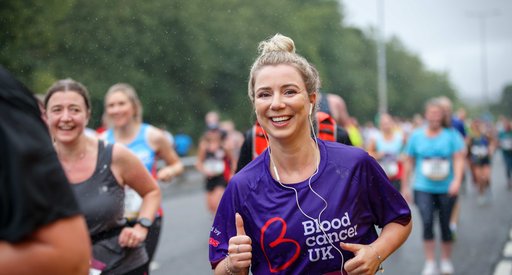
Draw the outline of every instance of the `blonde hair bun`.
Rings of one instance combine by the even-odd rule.
[[[266,40],[259,43],[258,50],[261,55],[268,54],[266,53],[273,52],[284,52],[295,53],[295,46],[294,41],[290,38],[281,34],[277,33],[272,37]]]

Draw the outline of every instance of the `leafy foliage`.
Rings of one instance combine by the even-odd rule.
[[[247,82],[249,69],[257,53],[256,49],[258,42],[276,33],[282,33],[294,39],[298,52],[312,62],[320,71],[324,91],[341,95],[346,100],[350,113],[361,120],[372,119],[377,109],[377,94],[376,47],[372,32],[345,26],[343,22],[343,8],[336,0],[321,0],[299,1],[293,0],[271,1],[202,0],[148,1],[124,0],[51,0],[42,2],[23,0],[0,1],[0,21],[3,31],[0,35],[0,62],[11,70],[36,92],[43,92],[57,79],[70,77],[85,84],[91,92],[94,105],[92,127],[98,126],[101,117],[103,96],[110,86],[118,82],[128,82],[136,88],[144,105],[144,119],[157,126],[164,126],[173,131],[182,130],[196,137],[203,131],[203,114],[212,109],[219,110],[223,118],[232,118],[240,129],[250,126],[254,118],[247,96]],[[455,92],[445,74],[426,70],[422,62],[395,38],[387,42],[389,110],[395,115],[410,116],[422,109],[425,100],[433,96],[444,94],[456,100]]]

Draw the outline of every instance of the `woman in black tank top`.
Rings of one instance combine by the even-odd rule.
[[[103,142],[93,137],[87,136],[84,131],[90,116],[90,102],[87,90],[83,85],[70,79],[57,81],[48,91],[45,100],[45,114],[50,131],[55,142],[54,145],[63,168],[75,194],[80,207],[85,217],[93,245],[93,257],[91,269],[101,270],[103,274],[148,274],[146,263],[149,258],[144,248],[144,242],[161,200],[160,191],[155,181],[137,157],[125,147],[112,144],[105,146]],[[129,186],[139,193],[143,201],[137,224],[133,227],[128,227],[123,217],[124,185]]]

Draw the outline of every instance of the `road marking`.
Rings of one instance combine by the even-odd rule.
[[[503,251],[503,256],[506,257],[512,258],[512,241],[508,241],[510,242],[507,242]]]
[[[154,261],[152,261],[149,266],[150,266],[150,271],[154,271],[159,269],[160,265],[158,262]]]
[[[512,261],[507,260],[505,261],[506,260],[499,262],[493,274],[494,275],[508,275],[512,274]]]

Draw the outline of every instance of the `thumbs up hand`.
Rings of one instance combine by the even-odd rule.
[[[351,243],[345,243],[341,242],[340,245],[341,249],[352,252],[355,256],[351,259],[347,261],[344,266],[345,271],[350,275],[353,274],[365,274],[372,275],[376,273],[381,263],[380,257],[377,253],[374,248],[368,245],[355,244]]]
[[[236,224],[236,236],[231,237],[229,241],[227,263],[226,267],[233,273],[238,273],[244,271],[245,275],[248,273],[248,269],[251,264],[252,256],[252,241],[250,237],[246,235],[244,227],[244,223],[242,218],[240,214],[236,212],[235,216]]]

